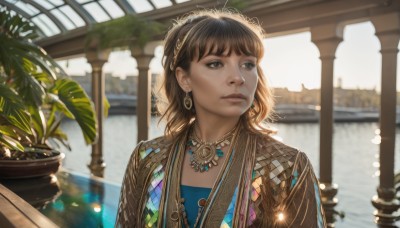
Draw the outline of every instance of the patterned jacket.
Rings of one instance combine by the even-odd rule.
[[[306,228],[321,227],[327,227],[320,199],[319,184],[311,165],[305,154],[278,141],[267,135],[242,132],[238,137],[236,145],[230,154],[230,159],[226,162],[223,173],[211,192],[207,204],[204,209],[200,220],[199,227],[219,227],[224,228],[235,227],[302,227]],[[182,227],[182,221],[172,221],[172,213],[177,210],[177,200],[175,196],[179,190],[179,184],[176,177],[180,174],[179,160],[182,159],[187,135],[173,140],[168,140],[164,137],[158,138],[138,144],[129,161],[122,187],[116,224],[117,227]]]

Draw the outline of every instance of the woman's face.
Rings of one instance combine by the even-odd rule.
[[[190,69],[186,77],[188,88],[192,93],[197,116],[202,115],[206,117],[210,115],[227,118],[234,117],[240,117],[252,104],[258,80],[257,65],[257,60],[255,56],[237,55],[233,51],[229,57],[225,54],[221,56],[211,55],[204,56],[199,62],[196,57],[190,64]]]

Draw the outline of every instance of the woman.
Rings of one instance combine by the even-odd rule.
[[[163,115],[167,122],[164,136],[148,141],[139,143],[131,157],[124,177],[116,225],[124,227],[311,227],[325,227],[325,222],[318,184],[310,163],[305,154],[271,138],[271,131],[263,125],[263,121],[269,116],[273,105],[272,95],[259,64],[263,56],[262,29],[242,15],[225,11],[198,11],[180,19],[167,34],[164,46],[164,87],[168,104]]]

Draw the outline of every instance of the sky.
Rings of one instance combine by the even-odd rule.
[[[294,34],[276,37],[268,38],[264,40],[265,52],[261,65],[272,87],[285,87],[293,91],[299,91],[302,87],[302,83],[307,89],[320,88],[321,62],[319,58],[319,52],[317,48],[311,41],[311,36],[310,32],[303,32]],[[380,44],[378,38],[374,35],[375,30],[371,22],[364,22],[345,26],[344,38],[337,48],[334,69],[334,85],[336,86],[339,78],[341,79],[343,88],[354,89],[354,88],[367,89],[375,89],[380,92],[380,79],[381,65]],[[118,51],[110,54],[109,61],[103,66],[103,73],[112,73],[113,76],[124,78],[128,75],[137,75],[136,62],[130,55],[130,51]],[[60,65],[71,75],[84,75],[88,72],[91,72],[91,68],[84,58],[77,58],[66,61],[59,61]],[[155,73],[160,73],[162,70],[161,62],[162,54],[162,48],[160,45],[155,51],[155,57],[150,64],[150,69]],[[397,90],[400,91],[400,71],[398,68],[397,73]],[[399,69],[400,64],[400,57],[398,54],[397,65]]]

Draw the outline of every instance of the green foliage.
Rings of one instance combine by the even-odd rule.
[[[72,119],[75,119],[81,127],[86,143],[90,144],[94,142],[97,138],[97,125],[95,113],[93,111],[94,107],[90,100],[81,86],[77,82],[70,79],[66,79],[57,80],[53,88],[49,89],[51,93],[56,94],[63,105],[61,106],[53,105],[53,109],[61,112]],[[63,107],[60,109],[58,108]]]
[[[82,131],[87,144],[94,143],[97,139],[97,121],[93,105],[81,86],[76,82],[68,78],[64,71],[59,66],[44,50],[31,41],[38,36],[34,26],[18,15],[12,15],[3,9],[0,13],[0,139],[0,156],[10,150],[25,151],[30,151],[34,148],[46,148],[53,149],[61,143],[69,149],[67,136],[60,128],[61,120],[65,117],[76,120]]]
[[[18,140],[18,136],[10,126],[0,126],[0,144],[3,144],[5,148],[7,148],[19,151],[23,151],[24,149],[24,148],[20,142]]]
[[[225,7],[230,8],[232,8],[240,11],[244,9],[248,6],[248,2],[243,0],[232,0],[228,1]]]
[[[31,134],[30,123],[30,115],[25,108],[24,104],[21,98],[11,89],[4,84],[0,84],[0,114],[3,118],[7,117],[9,124],[13,125],[21,130]]]
[[[87,35],[86,42],[86,46],[90,46],[93,41],[98,44],[100,48],[105,48],[120,47],[122,43],[128,45],[133,43],[142,47],[153,37],[160,34],[165,31],[164,26],[157,22],[140,18],[134,15],[126,15],[126,16],[115,19],[101,23],[95,24],[89,31]]]
[[[20,40],[28,40],[37,38],[38,36],[36,32],[36,29],[34,25],[26,22],[22,17],[18,16],[13,16],[7,11],[4,10],[0,12],[0,32],[8,37],[9,37]]]

